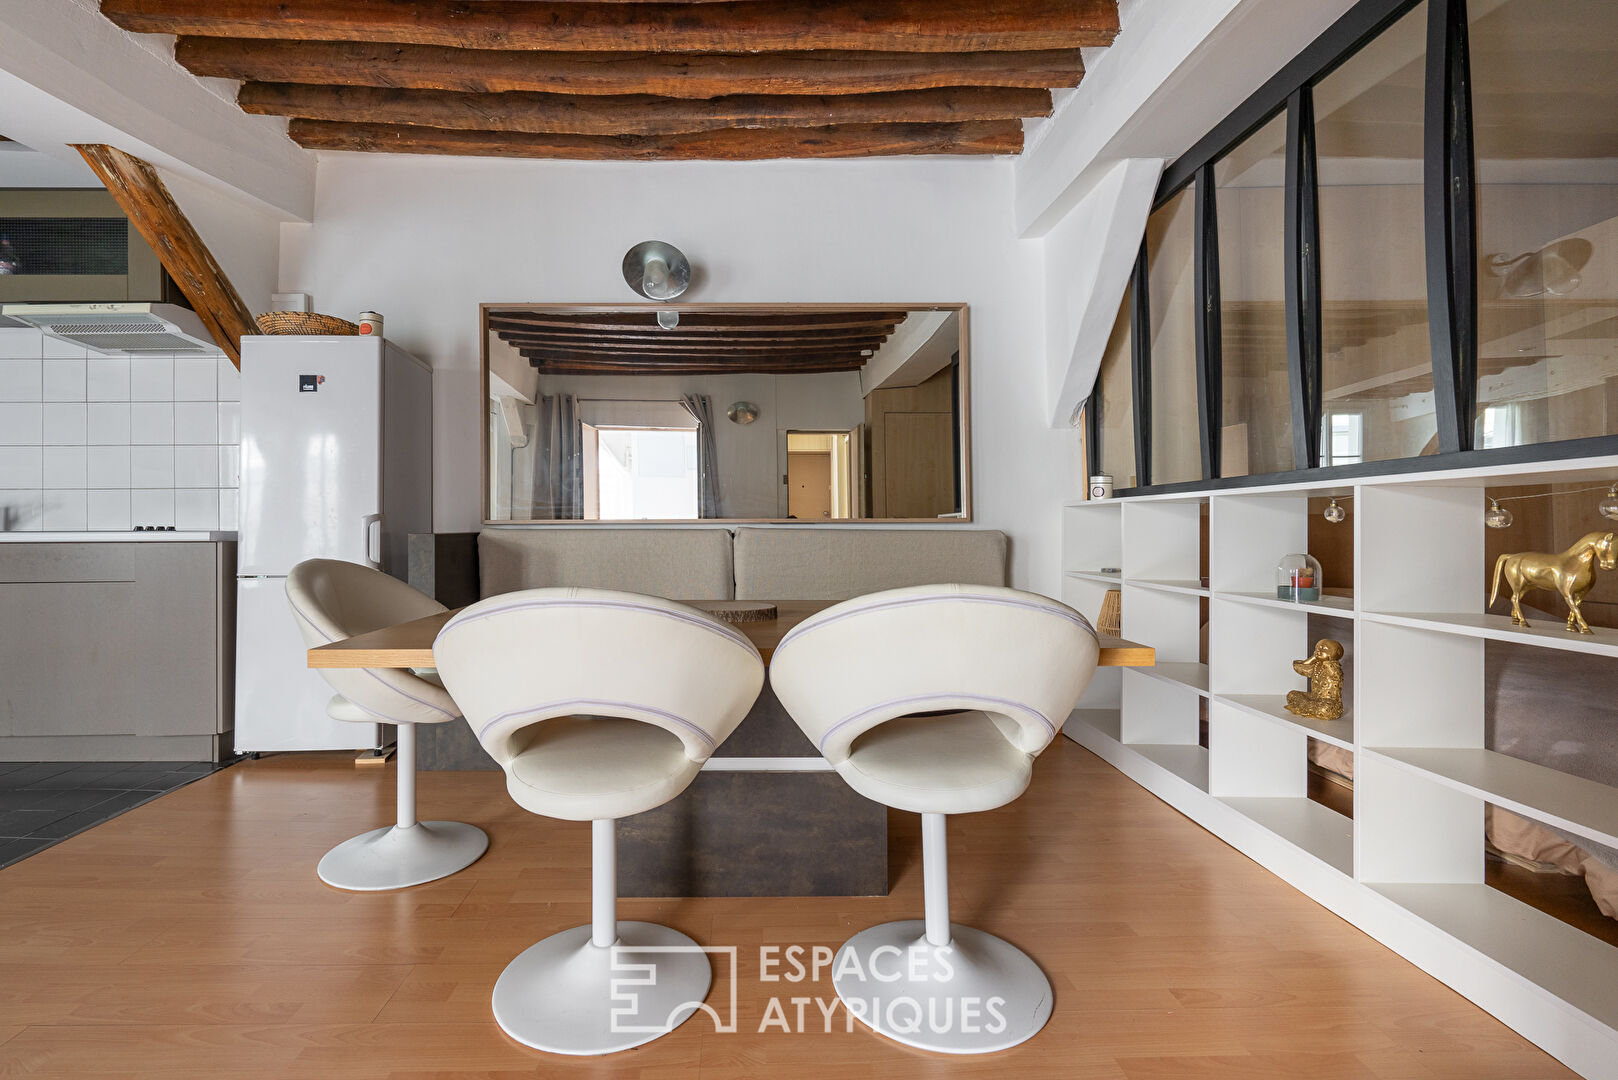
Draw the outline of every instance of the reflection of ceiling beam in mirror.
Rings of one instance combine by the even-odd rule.
[[[903,320],[908,312],[897,311],[784,312],[770,315],[684,310],[675,305],[681,312],[680,330],[687,332],[707,329],[721,331],[743,330],[751,328],[846,328],[886,324],[891,326]],[[516,329],[539,325],[605,330],[636,327],[653,330],[657,327],[655,312],[620,312],[568,313],[549,311],[497,310],[489,314],[490,329]]]
[[[698,366],[720,366],[739,371],[767,367],[773,370],[789,370],[806,367],[829,367],[856,370],[864,363],[862,358],[843,355],[812,355],[796,357],[756,356],[717,356],[671,357],[659,355],[604,357],[592,354],[533,353],[524,351],[524,356],[537,368],[552,365],[569,365],[603,371],[673,371]]]
[[[655,353],[673,356],[700,354],[739,353],[758,356],[833,353],[861,354],[865,350],[875,350],[880,341],[820,342],[811,341],[775,344],[746,341],[722,340],[709,343],[690,343],[668,344],[654,342],[574,341],[537,341],[525,338],[504,337],[505,342],[517,348],[537,351],[598,353],[609,356],[618,353]]]
[[[701,310],[682,311],[681,326],[669,332],[652,326],[655,312],[523,311],[491,310],[488,322],[493,340],[519,352],[535,370],[551,373],[653,374],[812,373],[858,370],[907,324],[908,313],[884,311],[777,311],[766,313]]]
[[[677,331],[646,333],[599,332],[551,329],[494,330],[507,341],[584,342],[593,344],[612,343],[669,345],[686,344],[709,344],[728,341],[765,344],[789,344],[803,342],[879,342],[886,336],[875,330],[853,329],[822,332],[774,333],[751,331],[740,331],[723,334],[682,334]]]
[[[566,375],[637,377],[682,377],[698,375],[806,375],[852,373],[852,369],[842,365],[816,365],[788,368],[783,368],[754,363],[740,364],[715,364],[684,366],[676,368],[627,367],[621,368],[604,368],[596,365],[548,364],[535,369],[539,376]]]
[[[562,367],[567,367],[609,374],[665,374],[686,372],[698,368],[745,373],[781,373],[811,370],[829,370],[858,371],[863,364],[859,359],[840,356],[830,357],[808,357],[785,359],[769,357],[700,357],[682,358],[676,361],[653,357],[632,357],[608,360],[594,357],[574,358],[551,356],[526,356],[527,360],[537,372],[543,373]]]

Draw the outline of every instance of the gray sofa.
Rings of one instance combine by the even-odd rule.
[[[1006,585],[1008,540],[998,531],[950,527],[931,529],[873,529],[817,526],[799,527],[675,528],[489,527],[478,536],[479,594],[485,597],[521,589],[561,585],[615,589],[677,599],[802,600],[834,602],[885,589],[936,583]]]

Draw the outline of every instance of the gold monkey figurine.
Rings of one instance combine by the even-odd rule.
[[[1294,671],[1310,680],[1310,689],[1306,691],[1291,691],[1286,695],[1286,709],[1295,715],[1324,720],[1338,720],[1343,714],[1342,695],[1344,676],[1340,661],[1344,651],[1341,643],[1331,639],[1322,639],[1316,644],[1311,657],[1293,662]]]
[[[1558,554],[1529,552],[1501,555],[1496,562],[1489,604],[1491,608],[1498,597],[1502,575],[1512,592],[1512,624],[1526,627],[1530,625],[1521,612],[1520,600],[1522,593],[1536,589],[1556,591],[1570,608],[1565,628],[1568,632],[1593,633],[1580,612],[1581,601],[1594,585],[1597,566],[1602,570],[1613,570],[1618,564],[1613,533],[1588,533],[1566,551]]]

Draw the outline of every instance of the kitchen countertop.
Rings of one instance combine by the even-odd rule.
[[[237,540],[237,533],[233,531],[94,531],[71,532],[50,531],[13,531],[0,533],[0,543],[169,542],[216,542]]]

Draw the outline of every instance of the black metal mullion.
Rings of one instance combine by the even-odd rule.
[[[1315,468],[1320,461],[1322,338],[1318,194],[1318,182],[1312,92],[1308,85],[1296,89],[1288,100],[1285,203],[1285,311],[1295,468]]]
[[[1424,215],[1429,322],[1439,451],[1445,453],[1473,450],[1478,387],[1475,175],[1466,0],[1430,0],[1428,19],[1424,128]]]
[[[1151,355],[1147,244],[1144,236],[1132,274],[1131,301],[1132,390],[1135,417],[1134,428],[1137,486],[1151,484]]]
[[[1085,444],[1088,449],[1087,458],[1088,474],[1085,478],[1087,488],[1089,476],[1106,472],[1106,465],[1101,456],[1102,394],[1100,374],[1098,373],[1096,383],[1082,409]]]
[[[1208,164],[1198,174],[1195,209],[1195,261],[1194,282],[1198,316],[1195,321],[1195,337],[1202,469],[1204,480],[1220,476],[1221,463],[1222,399],[1222,335],[1217,206],[1213,164]]]

